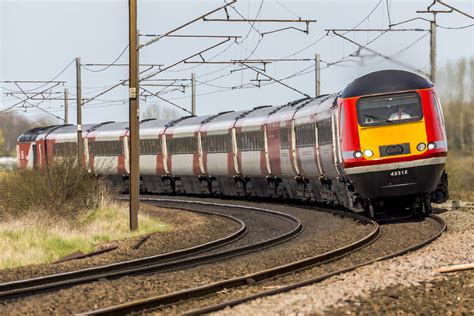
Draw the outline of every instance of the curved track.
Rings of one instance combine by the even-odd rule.
[[[299,219],[287,214],[272,210],[262,208],[198,201],[187,201],[171,199],[163,199],[145,198],[144,201],[151,202],[156,205],[169,207],[179,205],[179,209],[225,217],[238,223],[242,226],[236,232],[224,238],[194,247],[169,253],[123,262],[58,274],[0,284],[0,300],[9,300],[44,292],[53,291],[79,284],[91,282],[101,279],[113,279],[125,276],[155,272],[164,272],[188,267],[224,259],[261,250],[288,240],[298,235],[302,229],[302,225]],[[264,227],[270,218],[276,221],[276,225],[283,226],[278,234],[266,234],[257,228]],[[239,214],[228,215],[224,209],[232,211]],[[206,211],[200,210],[205,207],[215,209]]]
[[[200,287],[138,301],[136,301],[103,309],[87,312],[86,315],[101,315],[122,314],[140,312],[151,310],[154,311],[175,304],[183,304],[193,299],[205,301],[223,289],[228,289],[247,286],[252,287],[260,281],[266,280],[270,278],[276,278],[280,275],[295,272],[303,268],[330,262],[351,253],[377,238],[380,232],[377,224],[377,228],[372,237],[367,236],[363,242],[361,239],[359,247],[355,244],[337,250],[333,253],[328,253],[288,265],[274,268],[269,270]],[[446,230],[446,224],[442,219],[432,214],[429,219],[435,221],[439,228],[431,237],[410,246],[387,255],[377,257],[364,262],[330,272],[298,282],[283,286],[279,286],[273,290],[265,291],[260,290],[257,294],[243,295],[237,299],[188,310],[183,314],[192,315],[204,314],[239,304],[247,301],[266,296],[284,292],[300,287],[316,283],[338,274],[351,271],[359,267],[370,264],[374,262],[395,257],[420,248],[426,245],[439,237]],[[248,293],[255,293],[255,287],[253,291],[248,291]],[[206,305],[201,302],[198,306]],[[190,307],[194,304],[189,303]]]

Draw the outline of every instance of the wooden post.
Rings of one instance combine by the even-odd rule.
[[[315,57],[315,97],[321,96],[320,95],[320,54],[316,54]]]
[[[68,117],[69,113],[68,102],[68,90],[66,87],[64,90],[64,122],[66,126],[69,122]]]
[[[82,131],[82,94],[81,71],[81,61],[80,57],[76,57],[76,90],[77,112],[77,130],[78,152],[78,164],[82,164],[84,150],[83,146]]]
[[[139,194],[140,179],[139,168],[139,98],[138,94],[139,90],[138,48],[137,23],[137,0],[129,0],[129,128],[130,146],[129,150],[130,168],[130,202],[129,206],[130,224],[130,230],[134,231],[138,229]]]
[[[192,80],[192,104],[191,111],[193,116],[196,116],[196,74],[194,73],[192,73],[191,82]]]

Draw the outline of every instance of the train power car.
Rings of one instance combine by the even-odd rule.
[[[431,82],[415,74],[399,70],[385,70],[371,73],[354,80],[339,93],[298,100],[279,106],[265,106],[243,111],[224,112],[209,116],[185,117],[174,120],[145,120],[140,123],[140,157],[141,191],[152,193],[255,197],[304,200],[338,205],[354,211],[365,212],[372,218],[376,212],[406,209],[427,214],[431,212],[431,202],[442,203],[448,198],[447,176],[444,170],[447,153],[447,145],[442,109]],[[84,127],[84,164],[91,173],[126,183],[128,178],[128,153],[129,139],[127,122],[108,122]],[[76,148],[77,138],[74,134],[75,126],[53,126],[26,131],[18,140],[19,168],[42,168],[56,157]]]

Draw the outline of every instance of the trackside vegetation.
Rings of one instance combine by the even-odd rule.
[[[94,250],[101,244],[111,241],[171,229],[168,225],[155,217],[143,214],[139,216],[140,229],[136,232],[130,232],[128,224],[128,204],[113,201],[111,193],[104,182],[90,175],[72,158],[64,158],[42,170],[20,170],[0,173],[0,254],[0,269],[16,267],[31,264],[47,263],[55,261],[75,251],[89,252]]]

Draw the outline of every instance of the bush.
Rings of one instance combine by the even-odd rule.
[[[470,201],[474,200],[474,155],[464,155],[453,153],[448,154],[448,160],[446,168],[448,175],[449,188],[450,194],[450,198],[456,200],[461,200]]]
[[[40,170],[19,170],[7,173],[0,181],[0,216],[4,218],[10,216],[16,217],[28,214],[32,211],[40,211],[54,218],[69,219],[77,218],[84,210],[97,207],[107,193],[107,189],[104,183],[92,176],[81,166],[77,162],[77,157],[65,157],[49,163],[47,168]]]

